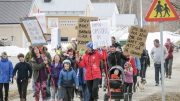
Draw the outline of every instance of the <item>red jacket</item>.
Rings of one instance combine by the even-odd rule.
[[[173,58],[173,52],[174,48],[172,43],[170,43],[166,42],[165,45],[166,49],[167,47],[168,54],[167,59],[169,59]]]
[[[91,55],[87,53],[84,54],[82,58],[82,62],[81,60],[79,64],[80,67],[84,67],[86,68],[85,79],[86,80],[93,80],[97,78],[101,78],[100,63],[101,59],[105,59],[106,57],[102,54],[101,54],[97,51],[96,51]]]
[[[133,75],[137,75],[137,70],[135,62],[135,58],[132,56],[130,56],[130,58],[129,62],[131,63],[133,70]]]
[[[119,76],[115,74],[111,74],[111,79],[119,79],[120,77]]]

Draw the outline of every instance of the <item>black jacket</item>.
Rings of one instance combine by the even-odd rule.
[[[112,52],[108,54],[107,63],[108,61],[108,66],[111,67],[117,65],[122,66],[120,67],[124,67],[124,61],[127,61],[129,59],[121,53],[122,52],[117,51],[113,53]]]
[[[13,71],[13,78],[16,74],[16,72],[18,72],[17,76],[17,80],[20,80],[27,79],[32,77],[32,69],[29,63],[25,62],[20,62],[18,63],[17,63]]]
[[[142,52],[140,60],[141,64],[141,68],[143,66],[148,67],[146,66],[150,66],[150,58],[147,50],[143,50],[143,54]]]

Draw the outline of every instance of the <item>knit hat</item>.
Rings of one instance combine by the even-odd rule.
[[[86,45],[86,47],[93,49],[93,42],[88,42]]]
[[[67,63],[71,65],[71,61],[67,59],[63,61],[63,64],[67,64]]]
[[[131,63],[130,62],[126,62],[124,65],[125,70],[127,67],[128,69],[130,65],[131,67]]]

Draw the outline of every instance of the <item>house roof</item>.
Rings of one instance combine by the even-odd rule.
[[[113,14],[119,14],[118,9],[116,3],[93,3],[92,5],[91,16],[98,17],[101,19],[109,17],[112,17]]]
[[[116,25],[119,26],[126,26],[137,25],[138,23],[137,19],[135,14],[118,14],[120,15],[116,15]]]
[[[40,11],[84,11],[86,10],[88,5],[90,2],[90,0],[51,0],[51,2],[47,3],[44,2],[44,0],[36,0],[35,2],[38,7]]]
[[[28,16],[28,15],[30,11],[33,0],[0,0],[0,24],[15,24],[20,23],[20,18],[22,18]]]

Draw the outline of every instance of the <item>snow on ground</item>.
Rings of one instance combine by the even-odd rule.
[[[28,48],[22,48],[15,46],[8,46],[4,47],[0,47],[0,53],[4,52],[5,50],[9,56],[16,56],[20,53],[26,54],[28,52]],[[154,33],[149,33],[146,41],[147,50],[150,52],[153,47],[154,47],[153,42],[154,39],[160,39],[160,32],[156,32]],[[180,41],[180,35],[178,34],[174,34],[173,32],[165,31],[163,33],[164,38],[163,36],[163,44],[165,43],[167,38],[170,38],[174,43]],[[118,41],[121,40],[126,40],[128,37],[129,33],[121,33],[121,34],[118,39]],[[48,49],[48,50],[53,57],[55,54],[54,50],[52,48],[51,50],[51,45],[47,45]],[[62,43],[62,49],[65,50],[68,43]]]

